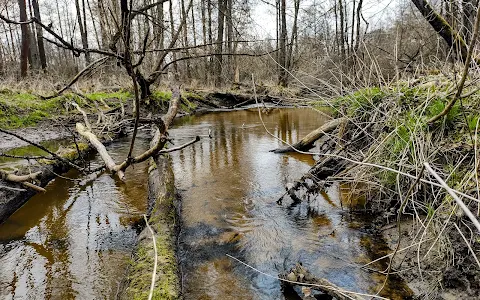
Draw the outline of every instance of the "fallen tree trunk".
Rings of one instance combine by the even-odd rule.
[[[154,233],[153,238],[148,226],[143,229],[138,238],[137,246],[132,257],[132,262],[129,268],[126,286],[121,299],[147,299],[150,292],[152,282],[154,283],[153,294],[153,299],[176,299],[180,297],[180,282],[176,256],[176,244],[179,225],[179,207],[174,182],[174,176],[169,155],[160,154],[152,157],[150,164],[148,182],[149,189],[148,214],[148,223]],[[151,142],[151,147],[158,143],[161,133],[157,130]],[[152,269],[157,271],[152,276]],[[155,244],[151,241],[155,237]],[[155,261],[157,263],[154,269]]]
[[[297,263],[290,271],[280,275],[279,277],[283,279],[282,284],[289,285],[293,285],[308,286],[304,293],[304,299],[315,299],[310,297],[309,290],[313,289],[318,290],[330,296],[334,297],[339,300],[362,300],[366,299],[355,293],[349,292],[339,287],[325,279],[321,278],[316,278],[305,268],[300,264]]]
[[[166,140],[166,131],[177,114],[180,95],[173,97],[168,111],[163,119],[162,126],[158,126],[149,148],[142,156],[146,159],[151,157],[149,172],[148,224],[139,235],[137,246],[134,252],[126,281],[126,285],[121,296],[122,299],[149,299],[150,294],[153,299],[180,299],[180,278],[177,266],[176,249],[179,225],[179,207],[175,189],[173,172],[170,159],[167,155],[161,152]],[[198,136],[194,140],[184,145],[191,144],[199,140]]]
[[[282,148],[271,150],[271,152],[278,153],[284,153],[297,151],[307,151],[312,148],[314,143],[320,138],[324,136],[325,134],[330,132],[334,130],[341,124],[348,120],[345,118],[339,118],[331,121],[322,125],[322,126],[311,132],[298,142],[290,146]]]

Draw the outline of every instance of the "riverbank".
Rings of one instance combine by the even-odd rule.
[[[353,212],[372,214],[377,217],[368,229],[381,234],[385,226],[390,229],[385,236],[393,252],[383,259],[390,264],[390,256],[395,258],[386,272],[398,274],[411,283],[417,296],[423,298],[442,297],[446,299],[460,290],[464,291],[466,297],[480,297],[480,285],[476,279],[480,274],[477,257],[480,253],[480,245],[475,237],[477,230],[452,198],[439,183],[430,171],[424,169],[424,163],[430,164],[435,172],[443,178],[448,186],[462,193],[461,197],[469,209],[476,214],[478,209],[478,167],[477,152],[479,121],[479,94],[474,81],[467,83],[463,98],[455,104],[445,117],[434,123],[428,123],[432,118],[444,110],[455,91],[456,84],[444,76],[434,76],[410,81],[397,82],[389,86],[365,88],[344,96],[311,104],[332,107],[335,117],[348,120],[317,142],[323,146],[317,165],[295,185],[294,193],[300,200],[311,191],[322,190],[336,182],[348,185],[351,199],[363,199],[359,202],[353,201],[344,207]],[[398,230],[397,226],[408,228],[399,235],[391,235]],[[404,221],[408,220],[409,225],[401,225]]]

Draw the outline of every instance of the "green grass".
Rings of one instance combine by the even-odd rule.
[[[119,100],[123,102],[124,102],[133,97],[133,96],[130,92],[126,91],[119,91],[115,92],[97,92],[85,94],[86,97],[91,100],[95,101],[99,101],[114,100],[114,101]]]
[[[5,128],[18,128],[32,126],[43,120],[62,115],[67,113],[64,104],[71,101],[76,101],[80,106],[89,105],[94,101],[102,101],[112,106],[116,105],[121,101],[125,101],[131,97],[130,92],[114,92],[110,93],[102,92],[86,94],[87,100],[76,95],[69,93],[51,99],[45,100],[33,94],[5,89],[0,91],[0,127]]]

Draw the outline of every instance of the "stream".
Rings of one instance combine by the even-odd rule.
[[[383,284],[385,277],[377,272],[360,268],[364,264],[385,254],[388,249],[383,241],[364,229],[370,220],[366,217],[349,213],[344,204],[352,201],[346,186],[334,185],[309,201],[296,204],[286,201],[280,205],[275,202],[285,193],[285,186],[302,176],[314,163],[312,156],[294,153],[286,155],[275,154],[268,151],[281,146],[281,142],[266,133],[255,109],[213,113],[200,116],[188,116],[177,120],[169,133],[177,146],[199,135],[207,135],[210,130],[213,138],[203,137],[200,142],[172,154],[176,185],[182,198],[182,227],[179,240],[179,256],[183,290],[186,299],[299,299],[295,292],[287,289],[283,290],[275,276],[301,261],[315,276],[324,278],[348,290],[375,294]],[[125,184],[105,174],[87,185],[80,184],[80,175],[73,170],[49,183],[46,193],[36,195],[0,226],[0,299],[111,299],[116,297],[134,245],[137,231],[134,225],[142,216],[146,209],[147,189],[147,164],[141,164],[127,170]],[[272,134],[290,142],[296,141],[328,120],[325,116],[311,109],[274,109],[262,118]],[[381,295],[394,299],[404,299],[412,294],[407,286],[395,276],[390,276]],[[107,147],[115,160],[125,158],[129,148],[128,137]],[[148,147],[148,136],[140,136],[136,145],[138,153]],[[273,277],[265,276],[225,255],[230,255]],[[369,266],[382,272],[386,267],[386,261]],[[100,164],[99,156],[91,158],[92,169]]]

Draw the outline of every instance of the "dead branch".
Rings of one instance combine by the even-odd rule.
[[[160,150],[159,153],[168,153],[180,150],[185,148],[201,140],[199,136],[196,136],[195,139],[188,142],[184,144],[177,147],[165,149]]]
[[[26,175],[17,175],[1,170],[0,171],[0,179],[11,182],[24,184],[23,185],[25,186],[35,190],[39,192],[46,192],[45,188],[40,187],[29,182],[27,181],[33,180],[37,180],[37,177],[43,173],[40,171]]]
[[[78,133],[89,141],[89,142],[97,151],[106,165],[106,168],[112,173],[117,173],[118,177],[122,180],[124,179],[124,174],[122,171],[116,170],[116,165],[115,161],[111,157],[103,144],[99,140],[95,134],[94,134],[87,128],[81,123],[77,123],[76,128]]]
[[[83,115],[86,126],[91,132],[92,128],[88,119],[88,117],[85,111],[81,108],[80,107],[77,103],[72,101],[71,104],[72,105]]]
[[[357,300],[364,300],[364,298],[359,295],[348,292],[337,286],[325,279],[321,278],[316,278],[305,268],[301,264],[297,263],[289,272],[279,275],[280,278],[288,280],[288,282],[283,281],[282,284],[286,284],[295,285],[295,284],[302,285],[303,282],[309,284],[309,288],[322,291],[324,293],[336,298],[340,300],[348,300],[352,299]],[[290,283],[292,282],[298,282],[296,283]]]
[[[472,222],[479,232],[480,232],[480,223],[473,213],[470,210],[465,204],[458,196],[445,182],[431,167],[429,163],[425,162],[424,165],[427,170],[433,175],[440,184],[450,195],[456,202],[458,206],[462,209],[465,214]]]
[[[110,57],[103,57],[93,62],[87,66],[82,70],[65,86],[60,90],[54,93],[53,95],[49,96],[39,96],[43,99],[51,99],[59,96],[65,91],[78,81],[83,75],[92,69],[102,64],[107,61]]]
[[[341,124],[348,120],[345,118],[339,118],[330,121],[315,130],[311,132],[298,142],[290,146],[273,150],[270,151],[276,153],[281,153],[292,152],[298,150],[303,151],[307,151],[313,147],[314,142],[325,135],[325,134],[334,130]]]
[[[19,159],[35,160],[42,159],[51,160],[55,160],[51,157],[43,156],[25,156],[13,155],[0,152],[0,157],[5,157]]]
[[[105,163],[107,169],[110,173],[115,174],[122,180],[124,180],[125,176],[124,172],[130,165],[142,162],[159,153],[164,147],[167,140],[167,131],[168,127],[172,122],[176,115],[178,110],[178,103],[180,102],[181,96],[178,87],[172,89],[172,96],[169,109],[163,119],[158,119],[150,120],[155,122],[157,129],[153,140],[152,147],[143,153],[135,157],[128,157],[120,164],[116,164],[109,154],[105,147],[91,130],[88,130],[83,124],[79,123],[76,124],[76,128],[80,135],[87,139],[90,143],[98,152]]]

